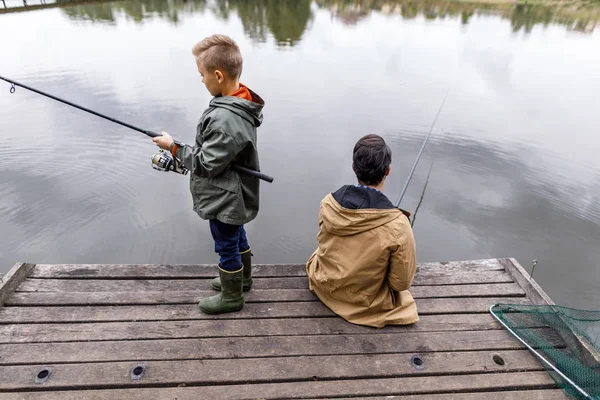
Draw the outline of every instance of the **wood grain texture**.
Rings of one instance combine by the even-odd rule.
[[[71,363],[79,363],[84,355],[86,362],[134,361],[139,359],[152,360],[216,359],[237,358],[286,357],[308,355],[347,355],[425,352],[526,349],[527,348],[505,331],[432,332],[428,334],[407,332],[395,333],[384,333],[377,335],[342,335],[292,336],[232,337],[193,339],[148,340],[88,342],[20,344],[0,344],[0,365]],[[549,334],[548,341],[554,345],[565,346],[562,341],[556,334]]]
[[[3,276],[0,282],[0,307],[4,306],[5,301],[14,293],[17,288],[31,273],[34,267],[34,264],[18,263],[13,266],[5,276]]]
[[[38,264],[32,274],[31,278],[58,279],[138,279],[142,278],[151,279],[170,279],[205,278],[214,278],[217,274],[217,266],[213,264],[185,265],[125,264]],[[305,265],[299,264],[262,264],[253,266],[253,276],[258,277],[306,277]]]
[[[552,300],[534,280],[530,278],[529,274],[525,270],[515,259],[511,258],[507,259],[499,259],[499,263],[505,267],[506,272],[508,272],[517,284],[519,284],[533,304],[555,304]]]
[[[211,278],[216,276],[217,265],[165,265],[143,264],[38,264],[34,269],[31,278],[105,279],[128,278],[164,278],[168,279],[189,278]],[[418,272],[423,273],[430,271],[461,272],[492,271],[503,271],[504,268],[497,259],[422,263],[417,264]],[[306,276],[305,264],[258,264],[253,266],[253,275],[257,277],[283,277]]]
[[[23,307],[9,307],[0,309],[0,320],[6,323],[86,322],[181,320],[210,319],[235,319],[328,317],[337,315],[320,302],[289,302],[285,303],[246,303],[241,311],[218,315],[208,315],[200,312],[196,305],[162,305],[122,306]],[[519,304],[530,304],[526,297],[508,298],[470,298],[448,299],[421,299],[417,305],[419,315],[467,313],[488,313],[491,305],[500,302]]]
[[[438,394],[419,395],[397,396],[364,397],[360,397],[360,400],[446,400],[532,400],[571,400],[561,389],[550,389],[548,390],[531,390],[490,392],[470,393]]]
[[[351,334],[376,335],[385,333],[408,332],[445,332],[482,330],[484,331],[501,329],[500,324],[489,314],[460,314],[421,316],[418,323],[408,326],[386,326],[383,330],[349,323],[339,317],[274,319],[231,319],[171,321],[123,322],[86,323],[68,323],[10,324],[0,325],[0,343],[38,343],[84,341],[127,340],[193,338],[256,336],[303,335],[328,335]]]
[[[174,291],[108,292],[19,292],[15,293],[7,300],[6,305],[13,306],[49,306],[60,305],[65,306],[88,305],[139,305],[162,304],[190,304],[197,303],[201,298],[215,294],[215,290],[199,290],[197,291]],[[525,297],[525,291],[516,283],[453,285],[431,286],[415,286],[409,290],[415,299],[432,298],[487,297]],[[246,303],[265,302],[288,302],[319,301],[317,297],[306,289],[290,289],[282,290],[254,289],[244,294]]]
[[[394,354],[364,355],[279,357],[255,359],[251,358],[216,360],[187,360],[147,362],[147,369],[142,379],[134,381],[130,376],[132,368],[139,362],[125,362],[52,365],[52,376],[43,384],[45,389],[88,388],[117,388],[153,385],[179,385],[242,384],[248,382],[264,383],[290,381],[327,380],[357,378],[367,378],[371,379],[431,375],[494,372],[541,371],[543,368],[527,350],[507,350],[498,352],[481,351],[457,352],[419,353],[424,362],[422,371],[411,366],[410,355]],[[32,378],[38,373],[40,366],[5,366],[0,369],[0,390],[25,390],[39,387]],[[492,359],[497,352],[504,361],[504,365],[499,365]]]
[[[277,399],[284,398],[295,399],[360,396],[375,396],[433,394],[448,392],[455,393],[482,391],[517,390],[524,395],[519,399],[525,399],[529,390],[555,389],[555,382],[544,372],[523,372],[486,373],[480,374],[406,377],[382,379],[378,378],[326,381],[312,380],[301,382],[265,383],[249,383],[237,385],[168,388],[138,388],[126,390],[86,390],[84,398],[81,391],[68,391],[41,393],[12,393],[0,394],[0,400],[79,400],[84,399],[105,400],[124,399],[133,400],[166,399],[186,400],[209,399],[231,400],[236,399]]]
[[[0,399],[137,399],[260,398],[382,398],[396,395],[408,400],[471,400],[482,398],[509,400],[566,399],[533,355],[495,320],[488,310],[495,303],[530,304],[535,295],[511,258],[484,260],[420,263],[411,292],[416,299],[420,320],[417,324],[377,329],[348,323],[323,305],[308,289],[304,264],[274,265],[254,265],[254,288],[245,294],[246,304],[240,312],[209,316],[198,311],[198,300],[217,293],[210,288],[210,281],[216,274],[216,265],[34,265],[0,308]],[[542,327],[532,326],[557,346],[564,346],[559,336]],[[41,384],[35,383],[35,376],[44,365],[53,368],[49,379]],[[140,380],[131,379],[131,369],[142,361],[148,367]],[[417,353],[424,359],[424,368],[417,368],[409,360]]]
[[[19,286],[18,291],[25,292],[106,292],[115,291],[119,292],[130,291],[136,292],[149,291],[184,291],[211,290],[210,279],[175,279],[171,280],[159,279],[124,279],[120,280],[112,279],[27,279]],[[434,285],[480,284],[485,283],[508,283],[513,282],[513,278],[507,273],[502,271],[489,271],[491,272],[455,273],[425,273],[415,276],[413,286]],[[253,289],[275,289],[279,290],[294,289],[308,289],[308,282],[306,277],[285,277],[281,278],[254,278]]]

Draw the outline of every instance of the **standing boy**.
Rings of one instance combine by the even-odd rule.
[[[215,251],[220,255],[219,276],[212,283],[213,288],[220,290],[219,294],[201,300],[199,304],[200,310],[211,315],[240,310],[244,304],[243,290],[249,290],[252,284],[251,271],[251,252],[243,225],[256,218],[259,206],[259,178],[234,171],[229,164],[234,163],[259,171],[256,128],[262,124],[263,99],[239,81],[242,70],[243,60],[239,47],[232,39],[224,35],[212,35],[195,44],[192,50],[202,81],[213,98],[202,115],[197,126],[195,146],[186,145],[176,141],[167,133],[152,139],[160,148],[168,150],[190,170],[190,189],[193,201],[193,208],[202,219],[209,220],[211,233],[215,243]]]

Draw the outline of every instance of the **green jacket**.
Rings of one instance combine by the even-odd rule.
[[[224,223],[240,225],[250,222],[257,216],[259,207],[259,179],[244,173],[239,173],[231,168],[230,163],[234,162],[251,169],[259,171],[259,159],[257,149],[257,135],[256,128],[262,124],[264,102],[262,98],[250,90],[255,102],[232,96],[221,96],[213,98],[202,115],[197,126],[195,146],[183,145],[176,150],[176,157],[190,170],[190,189],[193,201],[193,209],[203,219],[216,219]]]

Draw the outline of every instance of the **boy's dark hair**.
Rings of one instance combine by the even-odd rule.
[[[353,151],[353,169],[360,183],[368,185],[377,185],[383,180],[392,160],[391,150],[382,137],[374,134],[369,134],[361,138],[356,144]]]

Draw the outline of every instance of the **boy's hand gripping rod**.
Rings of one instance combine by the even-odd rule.
[[[107,116],[84,107],[75,104],[52,95],[43,92],[7,78],[0,76],[0,79],[12,84],[10,90],[11,94],[15,92],[15,85],[19,86],[34,92],[53,99],[79,109],[90,113],[113,122],[145,134],[150,137],[155,137],[162,136],[162,134],[140,128]],[[251,175],[268,182],[273,182],[273,178],[258,171],[253,170],[234,163],[231,163],[232,169]]]

